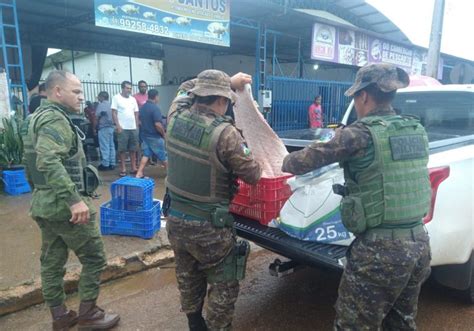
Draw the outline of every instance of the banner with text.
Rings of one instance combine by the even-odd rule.
[[[402,68],[410,75],[422,75],[426,74],[427,52],[420,50],[406,47],[396,43],[368,35],[364,33],[344,28],[331,26],[326,24],[315,23],[313,28],[311,58],[316,60],[320,60],[344,64],[359,66],[361,67],[368,64],[381,63],[388,63],[393,64]],[[440,59],[440,68],[438,71],[438,77],[442,78],[442,59]]]
[[[95,0],[95,25],[103,27],[136,32],[183,40],[230,47],[230,39],[229,23],[230,19],[230,0],[203,0],[199,1],[187,0],[169,0],[165,1],[143,0],[128,1],[124,0]]]

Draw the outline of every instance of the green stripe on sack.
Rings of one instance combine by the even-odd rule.
[[[280,223],[284,225],[286,227],[299,230],[306,230],[312,227],[317,224],[322,223],[323,223],[336,214],[339,213],[339,206],[335,208],[335,209],[328,213],[323,216],[317,220],[311,223],[305,227],[299,227],[283,222],[280,218]]]

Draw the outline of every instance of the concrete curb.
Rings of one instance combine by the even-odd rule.
[[[108,260],[107,266],[101,277],[101,283],[103,283],[145,270],[172,262],[174,261],[174,255],[172,250],[167,247],[163,247],[144,252],[137,252],[124,256],[116,257]],[[30,306],[44,302],[41,290],[41,282],[39,278],[30,283],[20,285],[6,289],[0,291],[0,316],[15,312],[26,308]],[[77,289],[81,270],[81,266],[69,269],[64,278],[64,286],[66,293],[74,293]]]

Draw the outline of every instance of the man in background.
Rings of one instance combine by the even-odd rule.
[[[146,103],[148,99],[147,90],[148,87],[146,82],[144,80],[141,80],[138,82],[138,86],[139,92],[133,95],[133,96],[137,102],[139,108],[140,108]]]
[[[132,84],[128,81],[123,81],[121,85],[122,89],[121,93],[114,96],[111,104],[113,120],[117,130],[118,150],[120,158],[120,168],[121,166],[120,176],[122,177],[127,175],[125,162],[125,154],[128,150],[130,156],[131,166],[131,174],[135,175],[137,172],[137,151],[139,146],[138,135],[138,113],[139,109],[135,98],[131,97]]]
[[[165,149],[165,129],[163,124],[161,111],[157,105],[159,98],[159,92],[155,89],[148,90],[148,101],[140,108],[139,115],[140,126],[142,142],[142,147],[143,155],[136,176],[138,178],[143,178],[144,176],[143,171],[149,159],[154,154],[160,162],[167,168],[167,155]]]
[[[35,95],[31,98],[29,106],[29,113],[31,114],[40,106],[41,102],[42,99],[46,99],[47,98],[46,93],[45,83],[40,83],[38,87],[38,94]]]
[[[100,151],[101,151],[101,163],[98,168],[99,171],[111,170],[115,169],[116,161],[116,157],[114,141],[114,122],[113,122],[111,105],[108,92],[103,91],[98,94],[98,100],[99,102],[96,109],[97,123],[97,127]]]

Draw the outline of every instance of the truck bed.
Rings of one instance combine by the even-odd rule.
[[[337,245],[303,241],[289,236],[277,228],[266,227],[255,221],[238,215],[234,215],[234,224],[238,235],[243,238],[253,242],[260,246],[273,252],[286,257],[301,264],[317,267],[321,267],[342,270],[343,266],[340,260],[344,258],[347,250],[347,246],[341,246]]]

